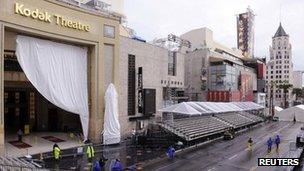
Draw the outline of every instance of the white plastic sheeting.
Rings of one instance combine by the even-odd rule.
[[[296,105],[298,106],[294,106],[283,110],[276,113],[275,112],[275,117],[279,117],[277,118],[281,121],[293,121],[294,117],[296,118],[296,121],[304,122],[304,105]]]
[[[279,112],[283,110],[284,109],[278,106],[276,106],[274,107],[275,113]]]
[[[105,111],[104,124],[103,139],[103,143],[106,144],[115,144],[119,143],[121,138],[120,129],[120,125],[118,117],[118,96],[114,85],[112,84],[110,84],[107,89],[105,95]]]
[[[185,102],[177,104],[165,108],[158,111],[162,112],[175,113],[190,115],[206,114],[215,113],[239,112],[242,111],[257,110],[264,109],[264,107],[260,105],[253,102]]]
[[[65,110],[80,116],[84,138],[87,139],[88,131],[89,118],[88,101],[87,76],[87,48],[84,48],[40,39],[17,35],[17,44],[16,53],[18,61],[28,79],[37,90],[49,101],[55,105]]]
[[[173,113],[183,114],[192,115],[198,115],[202,113],[198,111],[189,105],[185,102],[181,102],[183,103],[177,103],[179,104],[172,105],[168,107],[164,108],[158,111],[164,112]]]

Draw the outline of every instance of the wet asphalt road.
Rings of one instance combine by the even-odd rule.
[[[286,170],[286,168],[280,167],[258,167],[257,162],[258,158],[262,158],[285,157],[290,153],[289,148],[289,141],[295,141],[296,136],[299,131],[302,124],[298,123],[294,124],[290,122],[272,122],[245,132],[240,135],[236,136],[236,138],[230,141],[222,141],[216,142],[197,148],[193,151],[180,154],[179,153],[173,161],[165,159],[155,164],[146,166],[143,170],[164,171],[195,171],[199,170],[214,171],[218,170],[222,171],[253,170],[259,170],[263,171],[274,170],[278,171],[281,170]],[[274,147],[272,152],[268,154],[267,149],[266,142],[269,137],[275,137],[276,133],[281,136],[281,141],[280,148],[277,152]],[[247,141],[250,135],[254,142],[253,148],[252,152],[248,151],[247,146]]]

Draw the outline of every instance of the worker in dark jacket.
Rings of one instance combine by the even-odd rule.
[[[21,142],[22,142],[22,140],[23,132],[20,128],[17,132],[18,137],[18,141]]]
[[[167,156],[170,158],[168,159],[173,159],[174,158],[175,150],[172,146],[168,146],[170,147],[167,149]]]
[[[123,167],[122,164],[119,159],[116,159],[114,164],[113,165],[111,169],[111,171],[123,171]]]
[[[268,153],[270,153],[272,148],[273,141],[272,141],[271,137],[270,137],[267,142],[268,149]]]
[[[277,151],[279,149],[280,139],[279,135],[277,135],[275,139],[276,147]]]
[[[93,171],[101,171],[101,167],[99,161],[95,161],[93,167]]]
[[[102,171],[103,171],[105,166],[106,162],[108,159],[106,159],[102,154],[102,156],[99,161],[100,166]]]

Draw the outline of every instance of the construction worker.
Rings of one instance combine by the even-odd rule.
[[[95,154],[94,148],[93,147],[89,140],[88,141],[89,144],[88,144],[86,152],[87,156],[89,162],[91,163],[93,158]]]
[[[248,149],[251,150],[252,150],[253,142],[251,136],[248,141]]]
[[[270,136],[267,142],[268,149],[268,153],[270,153],[272,148],[273,141],[272,140]]]
[[[168,146],[170,147],[167,149],[167,156],[170,158],[168,159],[173,159],[174,157],[175,150],[172,146]]]
[[[119,159],[116,159],[111,169],[111,171],[123,171],[123,166]]]
[[[60,157],[60,153],[61,151],[58,145],[55,143],[53,147],[53,154],[56,161],[58,161]]]
[[[23,132],[20,128],[17,132],[18,137],[18,141],[21,142],[22,142],[22,140]]]
[[[99,161],[95,161],[93,167],[93,171],[101,171],[102,169],[100,165]]]
[[[275,139],[276,146],[276,150],[278,150],[279,149],[280,139],[279,135],[277,135]]]

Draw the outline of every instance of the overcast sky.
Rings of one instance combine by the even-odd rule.
[[[125,15],[127,16],[128,26],[132,28],[136,31],[137,35],[149,41],[155,38],[165,37],[170,33],[179,35],[192,29],[203,27],[208,27],[213,31],[214,39],[218,42],[230,47],[237,47],[236,36],[236,14],[244,12],[249,5],[256,15],[255,20],[255,56],[264,56],[269,57],[269,47],[271,44],[271,38],[275,33],[279,25],[280,19],[280,8],[281,10],[281,18],[282,26],[289,35],[292,46],[294,70],[304,70],[304,0],[125,0]]]

